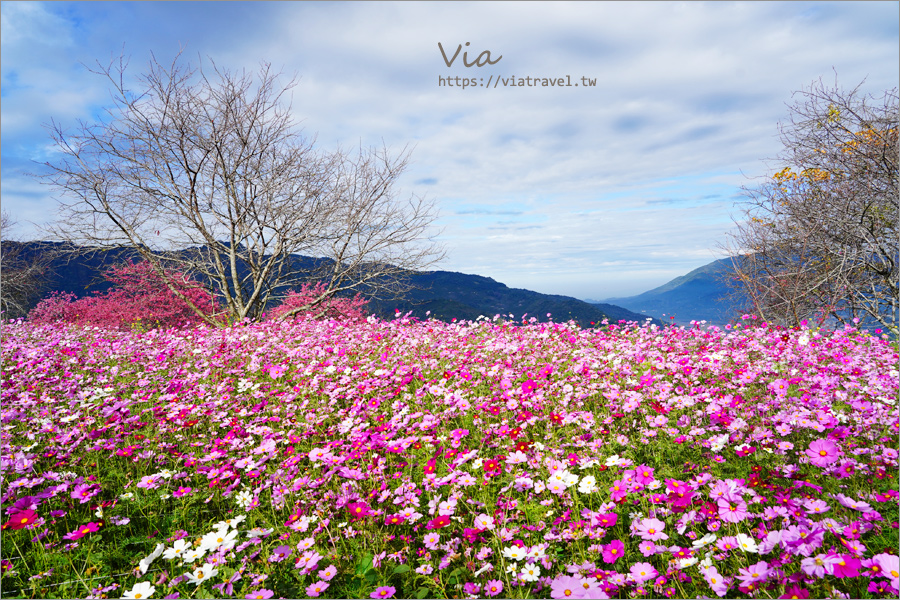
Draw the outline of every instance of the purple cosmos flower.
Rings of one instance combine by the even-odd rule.
[[[255,592],[251,592],[245,596],[246,599],[257,600],[266,600],[272,597],[275,593],[271,590],[266,589],[262,589]]]
[[[274,549],[272,555],[269,557],[269,561],[275,563],[281,562],[292,554],[292,548],[286,545],[280,545]]]
[[[229,596],[233,595],[233,584],[242,578],[242,575],[240,571],[235,571],[230,578],[226,581],[220,584],[216,584],[212,586],[214,589],[218,589],[225,596]]]
[[[396,588],[389,586],[383,586],[378,588],[370,594],[370,598],[377,599],[385,598],[389,598],[393,597],[394,593],[396,592]]]
[[[737,579],[741,580],[745,585],[754,584],[756,585],[767,578],[769,572],[768,563],[764,561],[761,561],[747,568],[739,568],[740,575],[737,576]]]
[[[89,501],[100,492],[100,486],[97,484],[78,484],[73,490],[70,495],[73,499],[79,500],[81,504],[87,503]]]

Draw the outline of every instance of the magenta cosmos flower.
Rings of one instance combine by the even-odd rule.
[[[28,509],[15,513],[12,517],[3,527],[4,529],[9,528],[15,530],[21,529],[33,523],[38,519],[38,514],[33,510]]]
[[[826,467],[837,460],[840,453],[837,446],[833,441],[826,439],[822,439],[811,442],[809,448],[805,453],[809,458],[811,464],[818,467]]]
[[[607,563],[615,563],[620,557],[624,555],[624,543],[620,540],[614,540],[608,544],[603,546],[602,551],[603,560]]]
[[[504,587],[502,580],[489,580],[484,587],[484,592],[486,595],[491,597],[499,595],[503,591]]]
[[[370,594],[370,598],[376,599],[385,598],[391,598],[397,590],[391,586],[384,586],[378,588]]]

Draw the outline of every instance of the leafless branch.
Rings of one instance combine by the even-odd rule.
[[[394,188],[409,160],[407,151],[392,159],[386,149],[363,149],[353,158],[342,152],[322,152],[298,132],[286,100],[297,80],[279,86],[280,75],[264,62],[256,75],[182,66],[179,56],[166,68],[153,58],[147,73],[138,78],[138,93],[126,87],[124,59],[96,69],[112,86],[114,103],[100,123],[80,123],[71,135],[56,122],[49,125],[51,136],[65,158],[49,166],[45,180],[61,192],[62,224],[52,231],[56,237],[85,247],[134,247],[160,274],[172,267],[197,278],[224,302],[230,320],[258,318],[277,294],[315,278],[328,284],[317,304],[336,294],[355,291],[377,294],[402,291],[402,274],[429,266],[442,257],[442,250],[426,237],[435,215],[434,204],[417,198],[400,201]],[[319,273],[297,273],[294,254],[322,258]],[[207,323],[218,321],[191,306]],[[173,294],[184,296],[172,285]]]

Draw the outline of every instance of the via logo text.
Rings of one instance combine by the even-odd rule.
[[[482,67],[486,65],[494,65],[502,59],[502,55],[495,60],[491,60],[491,55],[489,50],[485,50],[479,54],[477,58],[471,63],[468,60],[467,52],[463,52],[463,62],[466,67],[471,67],[473,66]],[[459,44],[455,52],[452,57],[448,59],[447,54],[444,50],[442,44],[438,41],[438,45],[444,61],[447,67],[450,68],[458,56],[464,45]],[[466,42],[464,46],[469,46],[471,42]]]

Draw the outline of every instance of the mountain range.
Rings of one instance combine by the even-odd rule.
[[[727,280],[733,258],[726,258],[709,263],[654,289],[635,296],[610,298],[601,301],[586,300],[598,306],[613,304],[646,316],[654,317],[668,323],[687,324],[694,320],[699,321],[704,320],[713,325],[725,325],[733,318],[738,315],[741,303],[739,299],[730,295]]]
[[[414,289],[399,300],[371,300],[367,307],[370,312],[383,318],[392,318],[398,310],[424,320],[431,317],[446,321],[476,319],[480,316],[491,318],[500,313],[518,320],[526,315],[547,322],[549,313],[556,322],[573,320],[585,328],[606,320],[613,324],[621,320],[643,322],[649,317],[611,303],[601,302],[590,303],[573,297],[545,294],[523,289],[511,288],[488,277],[445,271],[427,271],[411,274],[410,279]],[[79,297],[108,290],[112,285],[101,276],[110,266],[130,260],[139,260],[135,250],[121,249],[86,255],[66,251],[63,244],[51,242],[23,242],[22,254],[26,257],[44,254],[53,257],[48,267],[43,296],[53,291],[72,293]],[[293,256],[297,270],[308,270],[319,260],[308,257]],[[663,320],[651,319],[655,323],[661,325]]]

